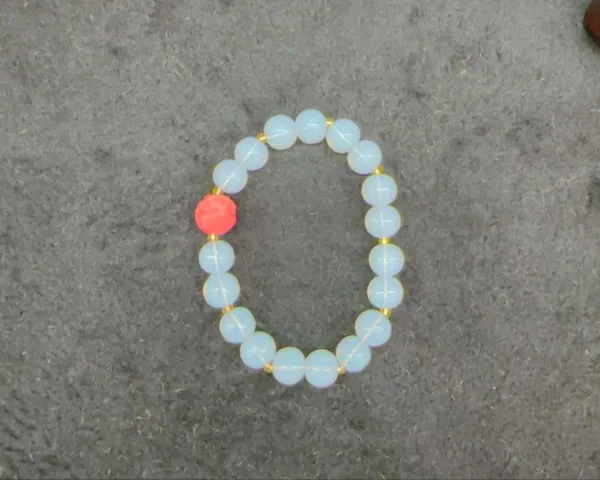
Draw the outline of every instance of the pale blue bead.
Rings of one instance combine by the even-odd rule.
[[[371,352],[369,347],[360,339],[356,336],[352,335],[353,336],[348,336],[341,340],[336,349],[336,355],[338,363],[349,373],[358,373],[365,369],[371,359]]]
[[[365,175],[369,174],[381,164],[382,158],[382,153],[379,147],[375,142],[368,140],[361,141],[350,150],[347,157],[348,164],[351,170],[358,174]]]
[[[400,273],[404,267],[405,259],[403,252],[399,247],[393,244],[379,244],[372,248],[369,254],[368,260],[370,267],[375,274],[381,276],[394,276]]]
[[[391,176],[384,174],[376,174],[367,177],[363,183],[361,191],[362,196],[366,203],[372,206],[390,205],[396,198],[398,190],[395,180]]]
[[[244,364],[251,369],[262,369],[273,360],[276,352],[276,345],[274,340],[271,335],[261,331],[255,332],[246,338],[240,346],[240,356]]]
[[[219,329],[224,339],[228,342],[234,344],[240,344],[254,332],[256,327],[256,322],[254,317],[250,311],[244,307],[235,307],[235,308],[227,312],[220,318]]]
[[[332,352],[322,349],[314,351],[307,356],[306,361],[306,369],[305,376],[307,381],[312,385],[318,388],[324,388],[332,385],[336,380],[338,376],[338,365],[336,357]]]
[[[201,267],[206,273],[211,274],[219,272],[223,273],[228,271],[232,268],[235,259],[235,255],[233,247],[225,241],[221,240],[207,242],[200,250],[199,255],[199,263]]]
[[[370,347],[378,347],[383,345],[390,339],[392,330],[391,322],[387,317],[377,310],[371,309],[362,312],[357,318],[355,324],[355,331],[357,336],[364,341],[364,343]]]
[[[379,309],[384,308],[393,309],[399,306],[402,302],[404,293],[403,288],[399,280],[395,277],[375,276],[370,282],[367,289],[367,295],[370,302],[374,307]]]
[[[365,226],[368,233],[374,237],[379,238],[388,238],[394,236],[399,230],[401,226],[401,217],[399,212],[393,207],[389,205],[384,205],[370,208],[365,217]]]
[[[207,304],[214,308],[221,309],[227,306],[234,304],[237,300],[240,294],[240,286],[236,277],[230,273],[217,273],[209,275],[203,286],[203,295]]]
[[[241,164],[249,171],[256,171],[264,167],[268,160],[268,149],[266,145],[254,137],[245,137],[237,143],[235,148],[234,157],[237,162]]]
[[[228,194],[235,194],[240,192],[246,186],[248,179],[248,173],[245,167],[241,164],[231,159],[220,161],[213,170],[213,180],[214,184]]]
[[[283,385],[290,386],[297,384],[303,379],[305,372],[305,356],[300,350],[294,347],[287,347],[278,351],[275,356],[272,364],[273,368],[272,374],[277,381]]]
[[[282,150],[287,149],[294,145],[297,139],[297,130],[295,122],[292,118],[286,115],[275,115],[267,121],[264,127],[264,132],[266,136],[268,144],[275,150]]]
[[[324,140],[327,132],[326,118],[320,111],[312,109],[306,109],[297,116],[295,121],[299,139],[306,144],[316,144]]]
[[[338,119],[327,129],[326,140],[328,145],[334,152],[346,154],[360,141],[360,129],[356,123],[348,119]]]

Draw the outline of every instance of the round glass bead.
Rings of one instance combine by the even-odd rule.
[[[230,194],[235,194],[240,192],[246,186],[248,179],[248,172],[244,166],[232,159],[220,161],[213,170],[213,183],[225,193]]]
[[[361,141],[350,150],[347,157],[348,164],[351,170],[358,174],[365,175],[372,173],[381,163],[382,159],[382,153],[379,147],[375,142],[368,140]]]
[[[327,132],[326,118],[320,111],[313,109],[306,109],[297,116],[295,121],[298,135],[298,137],[304,144],[316,144],[324,140]]]
[[[297,384],[303,379],[305,372],[305,356],[300,350],[294,347],[286,347],[278,351],[275,356],[272,365],[273,370],[272,373],[276,380],[283,385],[290,386]]]
[[[392,329],[390,320],[383,314],[377,310],[371,309],[362,312],[357,318],[355,324],[355,333],[364,343],[370,347],[378,347],[383,345],[390,339]]]
[[[247,171],[256,171],[264,167],[268,160],[268,149],[266,145],[254,137],[245,137],[237,143],[235,148],[234,157],[237,162],[244,166]]]
[[[262,369],[273,360],[276,352],[276,345],[272,336],[264,332],[258,331],[260,332],[255,332],[246,338],[240,346],[240,356],[244,364],[251,369]]]
[[[234,344],[240,344],[255,331],[256,323],[254,316],[246,307],[236,307],[228,311],[221,317],[219,324],[219,329],[224,339],[228,342]]]
[[[393,207],[389,205],[385,205],[383,206],[371,207],[368,211],[365,217],[365,226],[368,233],[374,237],[379,238],[388,238],[394,236],[399,230],[401,226],[401,217],[399,212]]]
[[[369,347],[360,339],[357,336],[353,335],[352,336],[348,336],[341,340],[336,349],[336,355],[338,363],[349,373],[357,373],[362,371],[369,364],[371,357],[371,352]]]
[[[327,129],[326,140],[328,145],[334,152],[344,154],[349,152],[360,140],[360,129],[356,123],[348,119],[338,119]]]
[[[395,277],[376,276],[369,282],[367,290],[367,295],[370,302],[375,308],[382,309],[384,308],[393,309],[399,306],[402,302],[404,293],[403,288],[399,280]]]
[[[266,136],[268,144],[275,150],[282,150],[287,149],[294,145],[297,139],[297,128],[294,120],[290,116],[280,114],[272,117],[267,121],[264,127],[264,132]]]
[[[198,203],[194,214],[196,223],[199,229],[206,234],[223,235],[232,229],[237,220],[237,208],[235,203],[231,198],[226,195],[219,195],[207,194]]]
[[[391,244],[380,244],[373,247],[369,254],[368,260],[370,267],[375,274],[379,276],[394,276],[400,273],[404,266],[405,259],[402,251],[398,246]]]
[[[312,385],[318,388],[325,388],[335,383],[339,373],[337,359],[333,353],[324,349],[318,349],[309,354],[306,358],[306,369],[305,376],[307,381]]]
[[[232,267],[235,259],[235,255],[233,247],[225,241],[221,240],[207,242],[200,250],[199,255],[199,263],[201,268],[207,273],[211,274],[219,272],[222,273],[229,271]]]
[[[372,206],[381,206],[391,204],[396,198],[398,191],[395,180],[390,176],[386,174],[377,174],[367,177],[364,181],[361,190],[362,196],[366,203]]]
[[[204,284],[202,289],[203,295],[207,304],[214,308],[221,309],[226,307],[235,303],[239,297],[240,293],[240,286],[238,280],[233,274],[228,272],[224,273],[216,273],[209,275]]]

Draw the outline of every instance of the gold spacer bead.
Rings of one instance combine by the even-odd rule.
[[[207,239],[209,242],[213,242],[219,240],[219,236],[215,234],[209,234],[208,236],[207,234]]]
[[[223,315],[233,310],[234,308],[234,306],[233,305],[229,305],[225,307],[221,310],[221,312]]]
[[[392,310],[388,308],[383,308],[379,310],[381,314],[382,314],[388,318],[388,319],[390,318],[392,314]]]
[[[379,175],[384,173],[384,167],[381,165],[379,165],[372,173],[372,175]]]
[[[257,136],[256,138],[261,142],[266,144],[267,142],[267,137],[265,133],[264,132],[260,132]]]
[[[269,374],[273,372],[273,367],[272,363],[269,363],[264,366],[264,371]]]
[[[211,193],[213,195],[221,195],[223,192],[221,188],[215,186],[215,187],[212,188]]]
[[[384,244],[383,245],[389,244],[391,243],[391,239],[387,237],[383,237],[378,240],[379,245],[380,244]]]
[[[346,371],[342,365],[338,365],[337,369],[339,374],[343,375],[344,373],[345,375]]]
[[[330,127],[335,121],[335,119],[331,117],[326,117],[326,123],[327,127]]]

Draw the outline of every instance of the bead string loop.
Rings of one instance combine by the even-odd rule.
[[[294,119],[286,115],[275,115],[265,123],[264,130],[254,137],[245,137],[236,144],[233,159],[223,160],[216,165],[212,174],[214,188],[197,203],[194,218],[199,229],[206,234],[207,241],[199,251],[199,265],[208,275],[202,289],[204,299],[209,306],[221,310],[219,329],[226,342],[239,346],[241,360],[249,369],[262,370],[272,375],[281,385],[292,386],[305,379],[316,388],[325,388],[334,384],[340,374],[362,372],[371,361],[371,349],[382,346],[390,339],[392,310],[400,306],[404,297],[404,290],[397,277],[404,268],[405,257],[401,248],[391,242],[400,229],[402,222],[401,214],[391,205],[397,198],[398,188],[394,179],[383,171],[382,153],[378,145],[370,140],[361,140],[361,130],[353,120],[327,117],[317,110],[307,108]],[[248,308],[235,305],[239,298],[241,289],[238,280],[230,271],[234,265],[235,255],[233,247],[221,238],[233,228],[237,219],[237,206],[231,197],[246,188],[250,172],[261,170],[269,160],[269,147],[274,150],[285,150],[294,145],[298,140],[306,144],[317,144],[325,140],[330,149],[337,153],[346,155],[349,169],[366,177],[361,186],[361,195],[369,206],[364,222],[367,232],[378,241],[370,251],[367,262],[375,275],[368,285],[367,296],[373,308],[361,312],[355,320],[354,333],[342,339],[333,352],[325,349],[318,349],[307,355],[295,347],[278,348],[271,334],[256,330],[256,320]]]

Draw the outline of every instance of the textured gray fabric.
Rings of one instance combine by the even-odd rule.
[[[30,478],[401,478],[579,478],[600,476],[600,284],[598,278],[600,234],[600,54],[580,29],[585,2],[562,0],[349,1],[152,0],[2,0],[0,7],[0,215],[0,476]],[[203,239],[192,222],[195,203],[211,186],[211,168],[231,155],[238,139],[258,132],[272,113],[296,114],[308,106],[358,121],[365,137],[380,142],[387,167],[402,188],[397,204],[406,222],[397,240],[407,252],[406,303],[393,317],[394,336],[361,375],[345,375],[334,388],[318,393],[305,384],[287,391],[266,375],[245,372],[236,349],[220,340],[217,313],[205,306],[199,293],[204,278],[195,256]],[[272,155],[266,169],[251,175],[247,189],[238,196],[240,222],[228,238],[238,251],[235,272],[243,286],[243,303],[254,311],[260,328],[273,333],[279,344],[309,349],[331,346],[352,329],[355,316],[367,306],[365,287],[371,276],[366,260],[372,241],[364,231],[359,177],[350,173],[344,158],[320,146],[300,146]]]

